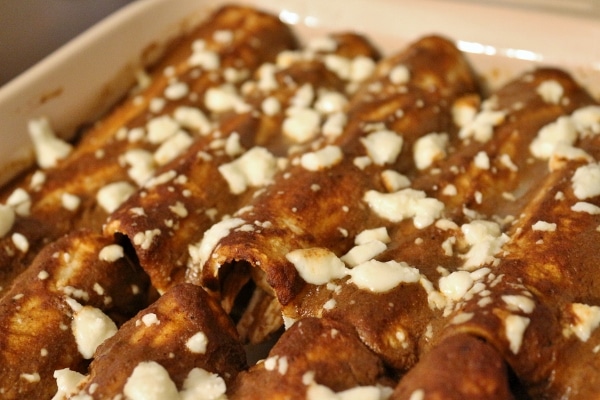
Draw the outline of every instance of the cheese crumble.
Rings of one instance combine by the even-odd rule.
[[[208,339],[205,333],[200,331],[190,337],[186,342],[186,346],[192,353],[201,354],[205,354],[207,347],[208,343]]]
[[[53,167],[57,165],[58,161],[63,159],[69,155],[73,148],[70,144],[57,137],[51,126],[49,121],[45,118],[30,120],[28,126],[29,134],[33,142],[37,163],[40,168],[45,169]]]
[[[567,327],[565,331],[568,335],[572,333],[576,335],[579,340],[585,342],[590,338],[591,334],[600,324],[600,306],[592,306],[580,303],[574,303],[570,305],[570,310],[574,317],[574,322]]]
[[[575,172],[572,178],[572,185],[575,196],[580,200],[582,200],[600,195],[600,163],[593,163],[579,167]]]
[[[369,134],[369,136],[359,139],[366,149],[368,155],[375,164],[377,165],[394,164],[402,149],[403,143],[403,138],[395,132],[387,130],[381,130]]]
[[[286,255],[286,259],[293,264],[301,277],[308,283],[319,285],[325,284],[334,279],[343,278],[346,274],[346,269],[344,263],[333,253],[327,249],[321,248],[311,248],[307,249],[300,249],[291,251]]]
[[[226,181],[232,194],[240,194],[246,191],[250,187],[259,187],[267,184],[271,181],[278,169],[277,161],[276,157],[263,147],[254,147],[232,162],[219,166],[218,170]]]
[[[120,181],[108,184],[101,188],[96,195],[96,199],[99,205],[109,214],[113,212],[134,193],[135,193],[136,189],[133,185],[125,181]]]
[[[436,161],[442,159],[446,156],[446,149],[449,143],[449,136],[445,133],[430,133],[418,139],[415,144],[413,150],[415,165],[421,170],[428,168]]]
[[[444,209],[444,204],[435,198],[427,198],[425,192],[408,188],[392,193],[382,193],[372,190],[367,191],[363,198],[374,212],[381,217],[393,222],[399,222],[405,219],[412,218],[415,226],[420,229],[431,225],[434,221],[440,217]]]
[[[74,313],[73,320],[71,325],[72,331],[77,343],[78,350],[85,359],[92,359],[98,345],[114,335],[117,331],[117,326],[110,318],[99,309],[91,306],[84,306]]]
[[[101,261],[112,262],[116,261],[119,259],[124,257],[124,250],[122,246],[116,244],[112,244],[104,247],[100,250],[99,254],[99,258]]]
[[[342,150],[337,146],[329,145],[321,149],[313,152],[307,152],[301,156],[300,163],[303,168],[310,171],[316,171],[329,168],[341,162],[343,155]]]

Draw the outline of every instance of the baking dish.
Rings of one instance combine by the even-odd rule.
[[[460,49],[467,53],[474,67],[490,87],[495,87],[516,74],[537,64],[560,66],[568,70],[597,97],[600,92],[600,48],[594,44],[600,40],[600,19],[583,7],[571,8],[566,12],[556,12],[557,8],[541,9],[539,1],[531,7],[516,6],[509,2],[490,2],[423,0],[416,2],[405,0],[245,0],[237,2],[255,6],[277,14],[284,21],[293,25],[301,38],[309,38],[331,31],[354,30],[365,34],[386,53],[421,35],[432,33],[442,34],[456,41]],[[4,183],[29,164],[32,159],[32,148],[27,132],[27,120],[43,116],[47,117],[59,135],[69,137],[83,124],[92,120],[117,101],[134,81],[135,72],[158,57],[171,40],[191,27],[210,10],[227,2],[223,0],[145,0],[132,3],[91,28],[0,89],[0,135],[2,143],[0,150],[0,184]]]

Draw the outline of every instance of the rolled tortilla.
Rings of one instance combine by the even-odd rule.
[[[265,61],[272,61],[280,51],[296,47],[296,40],[287,26],[275,17],[247,7],[226,6],[218,10],[188,36],[182,38],[150,73],[141,75],[139,87],[133,89],[127,98],[92,126],[84,130],[79,141],[74,147],[57,139],[51,129],[51,122],[43,119],[32,121],[30,128],[40,161],[40,168],[4,188],[0,196],[0,203],[4,205],[2,233],[0,240],[0,289],[4,289],[29,263],[42,246],[77,228],[84,227],[100,230],[108,215],[152,176],[155,170],[188,147],[190,143],[209,131],[212,123],[222,112],[206,105],[205,94],[222,87],[239,87]]]
[[[210,393],[216,398],[214,391],[221,390],[223,395],[227,387],[246,366],[246,357],[233,323],[217,302],[198,286],[184,283],[173,287],[150,306],[125,323],[114,336],[107,340],[99,347],[91,364],[89,373],[70,396],[77,395],[100,399],[121,396],[132,398],[159,393],[168,394],[183,392],[190,398],[204,392],[206,396]],[[148,381],[146,373],[152,373],[156,381]]]
[[[326,272],[333,271],[337,276],[329,275],[321,282],[306,285],[294,301],[283,307],[284,317],[290,321],[309,315],[326,317],[344,321],[356,327],[363,341],[391,366],[404,371],[415,365],[421,353],[427,350],[436,334],[447,321],[457,302],[474,284],[474,290],[480,287],[478,280],[482,280],[502,256],[502,246],[508,239],[507,232],[513,221],[540,185],[540,178],[549,173],[547,160],[530,161],[529,148],[541,128],[569,114],[576,109],[592,103],[592,99],[566,74],[554,70],[538,70],[510,82],[491,97],[498,108],[481,111],[490,113],[506,109],[506,115],[492,129],[493,135],[483,142],[467,137],[452,153],[412,180],[411,191],[400,191],[396,201],[418,190],[423,194],[422,201],[440,204],[443,210],[428,226],[418,226],[415,215],[406,215],[396,221],[377,221],[379,225],[364,226],[364,231],[354,236],[355,246],[343,255],[334,251],[300,252],[295,265],[301,268],[310,263]],[[550,80],[563,82],[565,97],[570,100],[558,105],[544,101],[534,88]],[[478,158],[485,154],[487,168]],[[406,214],[403,208],[397,206],[398,214]],[[476,200],[479,196],[484,200],[480,205]],[[411,203],[399,203],[405,208]]]
[[[321,247],[341,255],[350,248],[354,236],[366,226],[375,224],[382,219],[369,211],[362,199],[364,192],[370,189],[385,190],[381,173],[388,170],[410,172],[413,168],[412,145],[419,137],[432,132],[457,131],[450,116],[451,104],[460,97],[476,92],[476,85],[468,65],[453,44],[441,37],[427,37],[412,44],[403,52],[381,62],[372,77],[359,88],[347,108],[348,121],[340,135],[319,145],[310,152],[291,159],[289,167],[275,178],[274,184],[267,187],[232,218],[216,224],[193,249],[201,254],[189,264],[187,278],[217,289],[226,284],[228,271],[250,265],[256,284],[276,297],[282,305],[290,304],[302,290],[306,283],[292,263],[286,257],[292,250]]]
[[[327,392],[340,392],[362,386],[371,386],[370,390],[381,390],[377,385],[390,384],[380,359],[361,343],[355,331],[350,327],[332,320],[313,318],[307,318],[298,322],[281,336],[266,358],[249,369],[239,374],[231,387],[228,398],[233,399],[253,399],[257,398],[270,399],[318,399],[317,392],[325,387]]]
[[[26,398],[49,399],[56,393],[57,388],[53,373],[57,370],[67,368],[80,373],[84,373],[96,347],[107,337],[115,332],[121,324],[147,305],[148,280],[144,273],[127,258],[122,247],[97,233],[84,230],[72,233],[45,247],[34,260],[31,266],[16,279],[11,287],[0,300],[0,388],[4,399]]]
[[[442,332],[445,336],[459,333],[467,333],[484,338],[502,354],[532,396],[587,398],[598,396],[598,378],[589,372],[597,363],[599,312],[598,296],[600,282],[597,276],[598,254],[596,250],[600,220],[598,216],[599,205],[597,172],[598,138],[594,135],[585,137],[578,142],[576,148],[584,151],[585,158],[581,152],[555,153],[550,164],[554,165],[551,173],[539,183],[530,201],[509,232],[510,240],[504,247],[504,253],[484,283],[479,294],[461,302],[452,317],[453,323],[448,324]],[[564,154],[578,155],[574,159]]]
[[[162,293],[172,285],[182,281],[188,264],[197,256],[190,255],[187,247],[198,242],[213,224],[225,216],[229,216],[249,202],[257,191],[270,184],[288,153],[305,151],[313,141],[324,138],[321,128],[332,114],[338,115],[347,101],[349,86],[362,76],[346,76],[328,66],[327,60],[334,60],[349,67],[360,60],[368,66],[373,66],[378,53],[363,36],[353,34],[337,34],[323,39],[328,46],[307,45],[302,51],[280,53],[276,64],[267,63],[260,68],[255,78],[246,83],[238,98],[247,108],[229,110],[222,117],[212,132],[194,144],[181,155],[157,171],[158,180],[139,191],[111,215],[104,230],[106,234],[124,235],[131,241],[142,266],[149,274],[155,287]],[[240,274],[228,290],[234,294],[223,296],[225,309],[229,311],[237,293],[248,280],[248,275]],[[145,232],[154,232],[150,241],[141,240]],[[189,279],[196,284],[198,279]]]

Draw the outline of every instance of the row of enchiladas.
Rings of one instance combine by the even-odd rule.
[[[394,54],[383,56],[367,37],[346,31],[303,43],[276,17],[247,7],[227,6],[215,12],[190,35],[181,39],[150,73],[140,75],[137,87],[105,117],[83,130],[74,145],[56,139],[47,120],[32,121],[30,128],[38,153],[38,167],[5,187],[0,195],[0,330],[0,392],[4,398],[312,398],[434,399],[591,398],[598,394],[600,334],[599,276],[596,272],[600,220],[599,108],[590,94],[562,70],[542,67],[519,76],[493,93],[486,93],[468,62],[449,39],[433,35],[419,39]],[[276,343],[255,363],[255,350],[267,342]]]

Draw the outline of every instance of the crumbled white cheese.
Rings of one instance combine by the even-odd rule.
[[[274,116],[278,114],[281,110],[281,105],[278,99],[274,97],[269,96],[262,101],[261,105],[261,109],[264,114],[270,116]]]
[[[136,233],[133,238],[133,244],[139,247],[144,250],[148,250],[152,244],[155,237],[161,234],[160,229],[156,228],[155,229],[142,231]]]
[[[205,354],[207,348],[208,342],[208,338],[204,332],[200,331],[190,337],[186,342],[186,346],[192,353],[201,354]]]
[[[421,277],[418,269],[409,266],[407,263],[394,261],[382,262],[374,260],[370,260],[356,266],[347,272],[351,277],[351,282],[361,289],[379,293],[388,291],[394,288],[401,283],[414,283],[419,282]]]
[[[368,155],[376,165],[393,164],[402,150],[403,140],[402,136],[390,130],[381,130],[371,133],[367,136],[360,139],[367,152]]]
[[[188,247],[190,258],[190,263],[189,267],[197,270],[201,270],[203,266],[208,259],[213,250],[220,240],[226,236],[229,235],[230,231],[243,225],[245,221],[239,218],[230,218],[217,223],[212,226],[204,233],[203,239],[199,242]]]
[[[463,324],[471,320],[474,316],[474,313],[460,312],[454,316],[453,317],[450,322],[450,324],[457,324],[455,325]]]
[[[470,102],[462,99],[458,99],[458,100],[454,102],[451,112],[452,112],[453,121],[460,129],[466,126],[474,120],[478,112],[478,110],[476,106]]]
[[[488,170],[490,167],[490,160],[488,154],[484,151],[479,151],[474,158],[474,165],[478,168],[484,170]]]
[[[558,146],[561,145],[572,146],[576,141],[578,136],[575,125],[570,117],[566,116],[561,116],[555,121],[542,127],[530,145],[530,150],[533,155],[540,159],[549,159],[553,154]]]
[[[511,314],[505,318],[504,323],[505,330],[505,334],[509,342],[510,349],[514,354],[518,354],[521,346],[524,334],[530,322],[529,318],[518,315]]]
[[[309,248],[303,249],[293,250],[286,255],[286,259],[293,264],[301,277],[308,283],[318,285],[325,284],[332,280],[341,278],[346,275],[346,269],[344,263],[333,253],[327,249],[321,248]]]
[[[302,155],[300,159],[300,163],[303,168],[312,171],[316,171],[332,167],[342,161],[343,155],[342,151],[339,146],[328,145],[313,152],[307,152]]]
[[[25,217],[30,215],[30,211],[32,203],[31,197],[27,191],[21,188],[17,188],[9,196],[6,201],[6,205],[12,207],[17,215]]]
[[[387,248],[386,244],[378,240],[374,240],[369,242],[354,246],[353,248],[349,250],[346,254],[341,257],[341,260],[345,263],[350,267],[354,267],[362,263],[372,259],[386,250]]]
[[[100,250],[99,254],[99,258],[101,261],[112,262],[124,257],[124,251],[123,247],[117,244],[112,244],[104,247]]]
[[[146,313],[148,314],[144,314],[141,318],[141,322],[147,327],[149,327],[155,325],[160,325],[160,321],[155,313]]]
[[[528,314],[532,313],[535,307],[535,303],[530,297],[522,295],[503,295],[502,300],[506,303],[510,310],[515,312],[520,311]]]
[[[583,136],[591,134],[600,134],[600,106],[596,105],[590,105],[578,109],[571,114],[571,117],[575,125],[578,132]]]
[[[315,91],[312,85],[307,83],[303,85],[299,88],[291,99],[290,98],[291,109],[298,108],[302,109],[310,107],[313,102],[315,95]]]
[[[29,121],[28,126],[28,131],[33,143],[37,163],[40,168],[45,169],[53,167],[57,165],[58,161],[63,159],[69,155],[73,149],[72,145],[57,137],[46,117]]]
[[[259,80],[258,85],[259,89],[266,92],[272,90],[277,89],[279,85],[277,81],[276,73],[278,69],[277,66],[270,63],[263,63],[259,68],[257,72]]]
[[[338,112],[327,116],[327,117],[321,128],[321,131],[324,136],[332,139],[342,134],[345,126],[347,122],[347,118],[346,114],[342,112]]]
[[[52,400],[61,400],[67,398],[75,392],[79,384],[84,380],[85,376],[79,372],[73,371],[67,368],[63,368],[65,369],[55,370],[52,376],[56,379],[57,391]]]
[[[327,69],[333,72],[337,75],[342,79],[347,80],[351,80],[352,70],[351,61],[344,57],[338,55],[332,54],[327,54],[324,58],[325,65]]]
[[[178,173],[174,170],[170,170],[165,172],[164,172],[157,176],[152,177],[143,184],[147,188],[152,188],[166,183],[176,178]]]
[[[155,152],[154,157],[155,162],[160,166],[165,164],[174,159],[181,154],[193,143],[193,139],[184,131],[177,131],[175,134],[163,142]]]
[[[31,177],[30,183],[29,185],[32,190],[36,191],[40,190],[42,186],[46,181],[46,174],[45,172],[41,170],[36,170]]]
[[[240,194],[247,190],[248,187],[259,187],[270,183],[277,170],[277,161],[276,157],[263,147],[254,147],[232,162],[219,166],[219,171],[227,182],[230,190],[234,194]]]
[[[205,94],[205,102],[206,106],[210,111],[217,112],[225,112],[231,110],[235,110],[242,109],[244,103],[242,99],[234,86],[230,84],[225,84],[218,87],[213,87],[208,89]]]
[[[536,89],[536,91],[545,102],[558,105],[564,93],[564,89],[558,81],[552,79],[541,82]]]
[[[394,170],[386,170],[381,173],[382,182],[388,192],[395,192],[405,188],[409,187],[411,183],[408,177]]]
[[[234,32],[231,30],[218,30],[213,33],[213,38],[216,42],[224,44],[229,44],[233,41],[234,37]]]
[[[176,385],[171,379],[167,370],[161,365],[154,361],[145,361],[139,363],[134,369],[126,382],[123,391],[128,400],[179,400],[180,398]]]
[[[461,128],[459,132],[459,137],[462,139],[472,138],[479,142],[484,143],[492,138],[494,127],[502,123],[506,117],[506,113],[503,111],[496,111],[485,109],[483,109],[477,113],[474,118]]]
[[[207,116],[198,108],[186,106],[181,106],[174,110],[173,117],[176,122],[180,124],[183,128],[196,130],[202,135],[208,135],[211,131],[212,128],[211,123]]]
[[[590,338],[591,334],[600,324],[600,306],[592,306],[580,303],[572,303],[570,306],[570,310],[575,318],[575,322],[568,327],[568,332],[576,335],[582,342],[586,342]]]
[[[326,386],[311,382],[307,390],[306,396],[306,400],[385,400],[390,398],[393,391],[391,388],[383,386],[357,386],[337,393]]]
[[[575,172],[572,178],[572,185],[575,196],[580,200],[591,198],[600,195],[600,163],[592,163],[579,167]]]
[[[96,199],[99,205],[109,214],[113,212],[134,193],[135,193],[136,189],[131,183],[124,181],[118,181],[106,185],[99,190],[96,196]]]
[[[180,396],[180,400],[196,400],[200,399],[205,400],[226,400],[226,385],[224,380],[218,375],[197,367],[191,370],[184,381],[182,390],[179,394]]]
[[[363,197],[373,211],[381,217],[393,222],[398,222],[408,218],[413,218],[413,222],[416,227],[420,229],[431,225],[434,221],[440,217],[444,208],[444,204],[438,200],[433,198],[427,198],[425,192],[409,188],[391,193],[382,193],[372,190],[367,191]]]
[[[16,232],[12,234],[11,239],[15,247],[21,251],[21,252],[26,253],[29,249],[29,244],[28,240],[23,234]]]
[[[447,184],[442,191],[442,194],[446,196],[456,196],[458,192],[458,190],[456,186],[452,184]]]
[[[504,153],[500,155],[500,160],[501,164],[510,170],[514,172],[518,172],[518,167],[513,161],[509,155],[505,153]]]
[[[559,143],[555,148],[549,162],[549,167],[550,171],[554,171],[560,169],[565,165],[565,161],[573,160],[571,161],[589,162],[593,162],[593,157],[586,152],[585,150],[569,145],[563,143]]]
[[[40,382],[41,378],[38,372],[33,372],[35,373],[22,373],[20,374],[20,378],[25,380],[30,383],[36,383]]]
[[[359,56],[353,58],[351,62],[350,71],[350,80],[353,82],[363,82],[372,75],[375,70],[376,65],[373,59],[368,57],[359,55]]]
[[[188,64],[191,66],[198,66],[208,71],[217,70],[220,66],[220,59],[218,54],[212,51],[204,49],[199,45],[193,46],[194,50],[188,60]]]
[[[154,144],[158,144],[162,143],[172,136],[180,130],[180,126],[178,122],[168,115],[162,115],[157,117],[156,117],[147,122],[146,126],[147,132],[147,138],[150,143]]]
[[[391,239],[387,231],[387,227],[380,227],[376,228],[364,230],[357,234],[355,238],[355,244],[360,245],[368,243],[375,240],[385,243],[390,243]]]
[[[469,289],[473,286],[474,280],[471,274],[467,271],[461,271],[455,271],[446,276],[440,277],[438,284],[440,290],[446,297],[454,301],[458,301],[462,299]]]
[[[425,391],[422,389],[415,389],[411,394],[409,398],[409,400],[424,400],[425,398]]]
[[[171,83],[165,88],[164,93],[164,97],[169,100],[178,100],[183,98],[189,94],[190,90],[189,86],[184,82],[178,82],[176,81]]]
[[[353,164],[358,168],[362,170],[363,170],[369,166],[373,163],[371,159],[367,156],[358,156],[353,159]]]
[[[552,232],[556,231],[557,225],[556,223],[551,223],[544,221],[538,221],[532,225],[532,230],[537,231]]]
[[[587,202],[577,202],[570,208],[575,212],[580,212],[587,213],[591,215],[600,215],[600,207],[599,207],[594,204]]]
[[[335,114],[342,112],[344,108],[348,102],[348,99],[342,94],[338,92],[325,90],[320,92],[314,106],[315,110],[324,115]]]
[[[282,356],[274,355],[264,360],[264,364],[266,371],[275,371],[277,368],[277,372],[281,375],[285,375],[289,366],[287,356]]]
[[[432,132],[418,139],[415,143],[413,150],[413,152],[415,163],[418,169],[425,169],[430,167],[435,161],[443,159],[446,155],[446,148],[448,145],[448,134]]]
[[[63,193],[61,196],[61,200],[62,206],[66,209],[70,211],[74,211],[79,207],[81,203],[81,199],[77,196],[73,194],[69,193]]]
[[[127,171],[129,177],[139,186],[141,186],[148,181],[155,171],[156,167],[153,154],[148,151],[141,149],[130,149],[122,155],[121,161],[130,166],[130,167]]]
[[[0,238],[4,237],[8,233],[10,232],[13,226],[16,219],[15,212],[12,207],[0,204]]]
[[[285,135],[297,143],[305,143],[315,138],[318,134],[320,130],[321,115],[315,110],[310,108],[303,108],[295,107],[287,110],[287,115],[283,122],[282,130]]]
[[[392,68],[389,72],[388,77],[391,83],[395,85],[403,85],[409,82],[411,74],[409,68],[404,65],[397,65]]]
[[[494,256],[500,252],[502,247],[508,240],[508,236],[503,234],[498,223],[491,221],[479,220],[475,220],[461,226],[461,230],[467,243],[471,246],[469,250],[463,257],[465,261],[462,268],[468,269],[472,269],[494,260]]]
[[[83,306],[74,313],[71,328],[77,344],[78,350],[85,359],[91,359],[98,346],[107,339],[113,336],[117,331],[117,326],[110,318],[99,309],[91,306]]]

